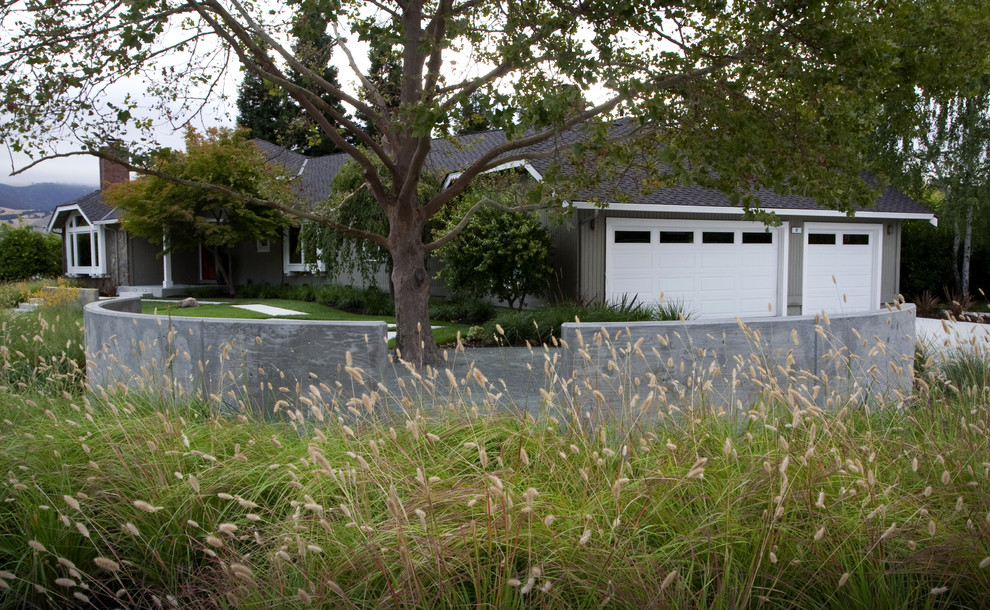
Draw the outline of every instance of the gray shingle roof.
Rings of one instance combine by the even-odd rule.
[[[616,201],[615,193],[625,193],[624,202],[636,204],[675,206],[690,208],[726,208],[732,205],[728,196],[718,190],[690,185],[673,186],[642,193],[643,175],[629,171],[612,183],[581,191],[575,196],[575,201]],[[283,165],[291,175],[298,176],[296,186],[300,199],[312,205],[329,197],[332,180],[350,157],[343,152],[319,157],[307,157],[262,140],[254,140],[269,160]],[[502,131],[493,130],[474,134],[433,140],[426,166],[441,178],[465,169],[493,148],[506,142],[507,138]],[[119,212],[103,203],[101,191],[96,191],[55,209],[51,227],[65,220],[58,215],[77,205],[91,223],[117,221]],[[928,210],[895,188],[885,187],[870,211],[894,214],[931,214]],[[763,208],[795,211],[820,209],[813,198],[793,195],[783,196],[767,189],[756,192]],[[555,145],[572,143],[582,137],[579,130],[571,130],[560,135],[557,140],[542,143],[529,149],[537,152],[551,149]],[[530,163],[541,176],[550,168],[551,160],[534,158]],[[629,121],[616,123],[616,129],[631,128]],[[863,174],[867,182],[877,182],[873,175]]]

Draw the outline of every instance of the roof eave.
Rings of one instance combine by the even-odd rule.
[[[592,202],[580,201],[571,201],[570,206],[580,210],[603,209],[614,211],[644,212],[685,213],[703,213],[739,216],[745,214],[745,209],[737,207],[676,205],[666,204],[627,203],[608,203],[603,206]],[[928,212],[923,213],[885,212],[880,212],[872,210],[855,211],[854,217],[858,218],[904,220],[926,220],[937,226],[937,219],[934,213]],[[822,208],[795,209],[791,208],[758,208],[759,211],[768,212],[783,216],[816,216],[838,218],[844,218],[849,217],[844,212]]]
[[[79,206],[75,204],[57,205],[53,210],[50,219],[45,229],[47,233],[51,233],[56,228],[59,217],[66,213],[73,211],[78,211],[88,222],[89,219]]]

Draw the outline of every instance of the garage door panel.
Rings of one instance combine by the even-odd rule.
[[[706,300],[702,303],[697,311],[700,315],[709,317],[720,316],[731,316],[735,315],[737,305],[737,301],[733,299],[728,299],[718,300],[707,298],[706,294]]]
[[[677,293],[682,294],[693,294],[695,291],[695,277],[681,277],[679,278],[663,278],[657,281],[660,292],[667,294]]]
[[[700,284],[699,288],[707,294],[717,295],[722,292],[733,293],[736,289],[736,277],[729,275],[718,277],[704,277],[700,278]]]
[[[803,292],[802,304],[804,313],[809,314],[824,310],[828,312],[846,312],[876,309],[879,305],[879,282],[878,263],[881,225],[862,225],[852,228],[819,223],[807,223],[805,244]]]
[[[606,271],[607,297],[612,300],[620,299],[623,292],[639,294],[641,301],[657,302],[661,293],[665,302],[682,302],[686,312],[698,317],[757,316],[777,315],[779,233],[769,233],[769,243],[744,242],[743,237],[747,232],[765,234],[764,227],[758,223],[730,221],[718,222],[608,219],[607,227],[617,230],[652,230],[661,237],[656,242],[648,244],[609,244],[606,253]],[[674,243],[664,239],[664,235],[693,235],[692,243]],[[637,270],[647,268],[644,263],[631,263],[631,256],[650,261],[650,277],[645,277]],[[706,232],[710,234],[707,244],[703,236]],[[716,239],[725,241],[731,238],[731,243],[719,243]],[[768,312],[767,303],[773,305]]]
[[[685,252],[678,249],[677,250],[671,249],[669,250],[659,245],[660,252],[658,256],[660,264],[659,267],[665,269],[676,272],[677,268],[684,269],[693,269],[697,263],[697,254],[692,252]]]

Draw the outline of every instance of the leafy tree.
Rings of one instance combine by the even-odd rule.
[[[977,221],[983,230],[979,233],[986,234],[990,204],[990,79],[983,83],[980,91],[943,102],[933,102],[929,108],[935,127],[923,141],[922,162],[927,164],[934,186],[944,192],[944,202],[940,210],[942,220],[950,223],[954,232],[953,249],[953,269],[956,285],[964,297],[970,296],[970,269],[973,246],[973,229]]]
[[[60,275],[62,271],[62,241],[58,236],[40,232],[27,225],[14,226],[3,223],[0,227],[0,281],[15,281],[37,276],[50,277]]]
[[[908,137],[897,138],[886,134],[881,135],[878,148],[880,165],[893,171],[909,188],[913,186],[938,214],[941,225],[951,227],[952,247],[948,259],[954,284],[964,297],[970,295],[971,262],[974,245],[983,245],[990,230],[990,78],[983,77],[961,94],[948,96],[933,94],[914,101],[918,111],[926,120],[919,130]]]
[[[147,167],[157,124],[194,119],[231,58],[292,98],[327,137],[361,167],[367,189],[388,222],[388,234],[374,234],[272,199],[268,205],[375,242],[391,253],[399,348],[406,359],[419,363],[439,360],[428,317],[428,256],[449,242],[466,222],[454,224],[454,232],[434,239],[426,229],[434,217],[467,189],[478,175],[509,162],[538,156],[553,161],[551,170],[526,195],[527,206],[555,206],[585,187],[609,182],[620,172],[638,171],[644,189],[684,181],[721,189],[747,207],[755,204],[755,186],[814,196],[823,205],[843,210],[870,203],[875,192],[858,177],[867,135],[882,123],[911,124],[879,114],[876,99],[958,90],[970,75],[987,73],[990,17],[985,0],[951,2],[824,0],[807,2],[607,1],[383,0],[371,4],[358,0],[245,3],[240,0],[167,0],[111,4],[90,0],[69,3],[29,0],[0,7],[9,42],[0,47],[0,81],[6,104],[0,135],[11,147],[43,158],[68,135],[86,151],[99,151],[109,136],[132,133],[130,167]],[[418,191],[435,136],[448,134],[463,103],[476,93],[506,96],[507,107],[521,110],[490,117],[508,140],[479,154],[442,190],[426,200]],[[328,81],[285,42],[284,32],[314,10],[323,17],[311,24],[331,36],[364,90],[364,96]],[[349,45],[353,38],[372,43],[401,65],[397,101],[363,72]],[[135,74],[146,76],[147,90],[119,102],[103,94],[112,83]],[[237,194],[205,177],[201,187],[214,193]],[[338,98],[352,113],[346,116],[323,96]],[[622,130],[612,127],[619,116],[630,119]],[[366,116],[373,132],[350,116]],[[486,202],[463,212],[468,218]],[[142,114],[149,104],[158,114]]]
[[[474,297],[494,297],[521,311],[527,296],[546,292],[553,273],[549,260],[552,247],[552,238],[536,213],[509,212],[486,206],[478,211],[457,238],[442,249],[440,254],[444,265],[441,273],[452,291]]]
[[[287,221],[281,211],[257,201],[286,200],[289,196],[286,180],[278,165],[268,163],[260,150],[247,141],[243,131],[210,129],[205,135],[188,128],[185,138],[186,151],[182,153],[168,150],[162,151],[148,169],[150,174],[133,181],[114,184],[104,194],[106,202],[122,211],[121,220],[122,228],[155,243],[165,238],[166,251],[193,250],[204,247],[212,254],[219,277],[227,286],[230,294],[234,294],[232,247],[245,240],[278,238]],[[208,180],[232,194],[198,188],[196,184]]]

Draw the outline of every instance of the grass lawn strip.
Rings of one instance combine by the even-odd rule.
[[[180,309],[178,305],[179,301],[142,301],[142,313],[153,315],[168,315],[174,317],[207,317],[245,319],[269,319],[276,317],[283,319],[333,320],[354,320],[359,321],[382,320],[388,323],[394,323],[394,317],[364,315],[351,313],[329,307],[323,304],[305,301],[278,299],[264,300],[260,303],[258,299],[231,299],[211,301],[208,305],[201,302],[198,307]],[[276,316],[255,310],[238,307],[244,305],[255,306],[260,305],[296,312],[293,314]]]
[[[263,305],[268,307],[298,312],[292,315],[278,315],[277,319],[290,319],[336,321],[385,321],[389,326],[388,339],[391,347],[395,347],[395,316],[366,315],[347,312],[314,302],[282,299],[269,299],[260,304],[257,299],[234,299],[205,302],[201,301],[198,307],[179,309],[179,300],[151,299],[143,299],[142,304],[142,313],[150,315],[165,315],[175,317],[190,317],[244,319],[271,319],[277,317],[255,310],[241,307]],[[462,337],[467,335],[470,326],[459,324],[440,324],[432,327],[436,341],[443,346],[454,343],[459,332]]]

